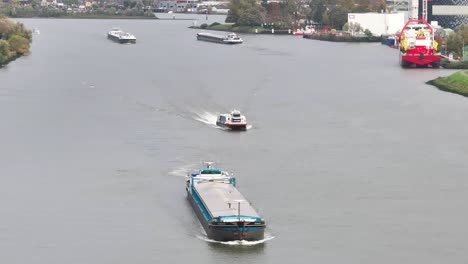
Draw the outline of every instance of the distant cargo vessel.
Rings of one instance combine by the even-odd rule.
[[[125,32],[118,28],[113,28],[112,30],[108,32],[108,39],[110,39],[119,43],[123,44],[127,43],[131,43],[135,44],[136,42],[136,37],[133,35],[129,33]]]
[[[243,43],[243,41],[238,35],[234,33],[230,33],[224,36],[225,35],[218,35],[209,33],[201,32],[202,33],[197,33],[197,40],[200,40],[212,42],[226,44],[239,44]]]
[[[213,162],[205,162],[206,167],[202,168],[197,172],[189,175],[186,187],[188,198],[209,238],[219,241],[233,241],[237,240],[256,241],[264,239],[264,232],[266,227],[265,222],[258,214],[251,205],[236,188],[236,179],[221,169],[212,167]]]
[[[400,51],[400,65],[403,67],[408,67],[412,65],[421,66],[425,66],[426,67],[430,65],[434,68],[439,68],[440,62],[442,56],[437,52],[438,43],[434,40],[434,31],[430,24],[424,19],[410,19],[405,25],[398,36],[398,40]]]

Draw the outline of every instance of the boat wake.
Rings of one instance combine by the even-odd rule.
[[[193,118],[198,121],[213,127],[218,128],[217,124],[216,126],[217,117],[218,119],[218,114],[206,111],[198,112],[195,111],[193,112],[194,116]]]
[[[178,177],[186,177],[191,170],[192,167],[193,169],[194,164],[190,165],[188,165],[182,166],[173,170],[169,172],[168,171],[168,175]]]
[[[261,240],[253,241],[240,240],[230,241],[218,241],[210,239],[205,235],[201,235],[197,236],[198,238],[207,242],[218,244],[221,244],[231,246],[253,246],[265,243],[266,242],[275,238],[274,236],[267,234],[265,234],[265,238]]]

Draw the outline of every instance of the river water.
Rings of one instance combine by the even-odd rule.
[[[11,264],[38,263],[56,264],[155,263],[310,263],[467,263],[468,212],[466,208],[468,181],[467,98],[443,92],[425,84],[427,80],[451,74],[447,69],[400,69],[397,51],[378,44],[350,44],[322,42],[289,36],[242,35],[245,44],[232,46],[196,41],[191,20],[171,20],[93,20],[21,19],[25,26],[41,30],[34,37],[30,55],[14,61],[0,71],[0,262]],[[268,222],[267,240],[260,243],[236,245],[209,242],[186,198],[184,176],[208,159],[237,176],[239,189]],[[234,109],[242,110],[253,127],[246,132],[232,133],[212,126],[216,115]],[[120,45],[107,40],[106,33],[111,27],[119,27],[136,35],[137,45]],[[186,15],[198,23],[222,21],[223,16]]]

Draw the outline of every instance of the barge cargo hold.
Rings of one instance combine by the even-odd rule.
[[[252,206],[236,188],[236,179],[221,169],[211,167],[212,162],[206,162],[207,167],[200,169],[198,172],[189,174],[186,187],[188,198],[198,218],[207,234],[208,238],[218,241],[233,241],[237,240],[256,241],[264,239],[264,234],[266,226],[264,221],[258,214]]]
[[[207,41],[212,42],[226,44],[241,44],[243,41],[238,35],[234,33],[230,33],[224,36],[222,35],[218,35],[209,33],[201,32],[202,33],[197,33],[197,40]]]

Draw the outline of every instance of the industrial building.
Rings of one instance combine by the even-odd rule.
[[[348,13],[348,24],[354,23],[358,23],[362,29],[366,29],[370,30],[373,34],[377,36],[389,34],[394,34],[400,30],[405,24],[408,19],[408,12],[398,12],[394,13]]]

